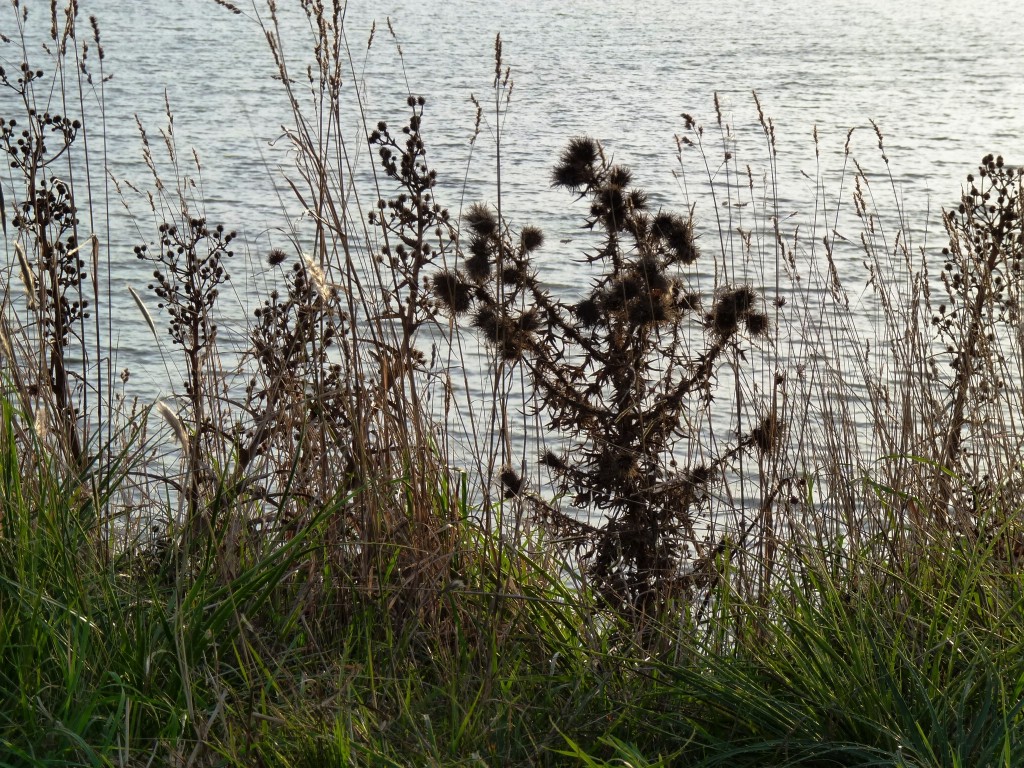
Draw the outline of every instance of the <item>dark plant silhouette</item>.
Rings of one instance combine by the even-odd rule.
[[[188,217],[182,226],[165,222],[158,227],[158,242],[155,254],[145,243],[135,247],[136,258],[154,263],[153,282],[148,286],[159,300],[158,306],[169,318],[168,333],[173,343],[181,348],[185,366],[185,400],[189,408],[184,420],[189,432],[180,436],[188,469],[185,490],[187,507],[182,550],[188,552],[200,535],[211,531],[213,512],[205,503],[202,487],[215,479],[210,476],[210,461],[222,443],[221,415],[211,411],[211,403],[219,397],[215,380],[208,373],[218,365],[216,344],[217,330],[213,312],[221,288],[230,278],[222,262],[232,256],[231,244],[236,235],[219,225],[211,229],[203,218]]]
[[[0,68],[0,85],[20,100],[26,123],[0,117],[0,147],[6,155],[9,167],[17,172],[21,187],[16,191],[11,225],[16,233],[20,273],[28,296],[28,308],[35,318],[34,328],[25,330],[36,335],[40,384],[48,390],[44,399],[51,400],[59,439],[76,465],[84,462],[81,420],[85,375],[69,361],[69,347],[74,344],[72,355],[85,359],[85,321],[89,316],[88,284],[83,252],[92,253],[90,240],[81,241],[75,186],[58,175],[58,160],[69,155],[82,127],[79,120],[66,115],[36,111],[34,90],[45,74],[23,63],[15,74]],[[7,218],[4,210],[3,229],[7,237]],[[30,386],[39,398],[38,384]]]
[[[148,286],[159,299],[159,307],[166,312],[170,320],[168,329],[172,342],[183,350],[186,365],[185,394],[193,409],[193,418],[198,429],[206,422],[205,404],[209,397],[203,390],[204,357],[213,351],[218,328],[212,319],[213,309],[222,285],[231,279],[222,262],[233,255],[230,245],[235,236],[234,232],[226,232],[222,224],[210,229],[203,218],[189,217],[183,229],[172,223],[162,223],[158,229],[159,253],[153,255],[145,243],[134,248],[137,258],[153,262],[157,266],[152,275],[155,281]]]
[[[968,506],[958,505],[961,513],[976,514],[979,505],[991,502],[992,477],[998,476],[1005,481],[1014,471],[1014,458],[994,455],[993,448],[1005,444],[1005,439],[993,440],[988,431],[1007,411],[1020,412],[1020,401],[1015,402],[1019,379],[1020,326],[1024,299],[1024,224],[1024,170],[1005,165],[1003,158],[989,154],[984,157],[976,175],[970,173],[958,207],[943,214],[950,246],[943,249],[944,265],[941,278],[946,300],[938,306],[932,320],[952,371],[948,392],[947,419],[942,425],[937,458],[939,465],[960,475],[971,488]]]
[[[432,265],[440,262],[454,239],[454,230],[448,211],[436,201],[433,190],[437,182],[437,173],[427,165],[425,146],[421,131],[425,101],[423,97],[410,96],[408,102],[411,114],[401,133],[393,134],[386,122],[380,121],[368,137],[371,147],[376,147],[381,167],[388,179],[397,185],[398,190],[394,197],[378,199],[376,212],[369,214],[369,223],[378,229],[382,245],[376,262],[384,269],[393,294],[385,297],[386,307],[395,313],[401,325],[403,352],[409,352],[415,333],[423,323],[434,315],[429,299],[420,290],[425,271]]]
[[[565,438],[564,450],[547,452],[540,460],[551,470],[558,497],[567,498],[578,512],[564,511],[533,497],[535,508],[552,522],[575,531],[582,566],[610,606],[636,618],[656,613],[694,577],[692,553],[704,551],[697,515],[729,463],[745,449],[774,450],[782,425],[771,415],[712,458],[678,467],[677,447],[697,438],[688,418],[712,405],[716,369],[742,336],[763,337],[770,327],[758,292],[746,285],[721,286],[707,305],[688,285],[682,270],[699,259],[691,217],[651,210],[644,190],[633,187],[631,170],[608,162],[598,141],[582,137],[571,140],[554,170],[553,182],[590,203],[586,227],[600,234],[599,246],[586,258],[603,269],[587,294],[571,305],[552,298],[536,277],[532,256],[544,244],[540,230],[525,226],[516,240],[488,207],[476,205],[463,218],[470,235],[461,267],[436,274],[431,284],[436,298],[453,316],[465,316],[505,361],[521,362],[530,373],[535,402],[553,433]],[[508,468],[499,477],[508,498],[526,494],[524,480]],[[696,350],[690,339],[694,329],[705,339]]]
[[[425,103],[424,97],[409,96],[407,100],[411,113],[400,133],[393,133],[384,120],[367,136],[371,148],[376,148],[381,168],[387,178],[397,188],[393,197],[380,196],[376,210],[368,215],[369,224],[376,228],[380,244],[374,263],[376,279],[384,289],[373,322],[384,334],[376,350],[377,356],[384,356],[394,386],[405,389],[390,400],[398,406],[408,402],[411,412],[400,414],[401,420],[415,430],[419,429],[418,421],[410,415],[420,412],[420,387],[413,377],[424,370],[426,358],[416,345],[416,336],[421,326],[434,318],[436,312],[429,295],[422,290],[431,272],[443,261],[455,238],[454,227],[448,211],[433,196],[438,174],[428,166],[425,146],[421,130]],[[422,444],[422,434],[416,431],[416,443]]]

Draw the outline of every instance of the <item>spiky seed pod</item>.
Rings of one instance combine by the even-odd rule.
[[[622,189],[615,186],[604,186],[595,193],[593,202],[591,206],[591,214],[594,218],[602,220],[609,229],[618,230],[622,229],[627,223],[626,197]]]
[[[504,490],[505,498],[511,498],[520,495],[525,486],[525,482],[513,469],[506,467],[500,473],[499,478]]]
[[[770,325],[768,316],[762,313],[756,312],[751,312],[746,317],[744,322],[748,333],[753,337],[759,337],[763,336],[768,332]]]
[[[762,419],[759,425],[752,430],[749,437],[750,443],[763,455],[770,454],[779,444],[783,428],[783,424],[774,413]]]
[[[751,310],[757,298],[756,292],[748,286],[740,286],[735,288],[725,290],[720,293],[709,319],[712,328],[718,335],[725,337],[733,334],[737,329],[740,321],[744,319]]]
[[[539,311],[534,307],[525,311],[517,318],[516,323],[519,330],[524,333],[531,334],[540,329],[541,325],[541,320]]]
[[[520,338],[512,336],[505,336],[498,346],[498,350],[502,358],[506,361],[512,363],[521,359],[526,349]]]
[[[723,300],[730,302],[735,308],[737,314],[742,314],[750,311],[753,307],[757,299],[757,294],[753,289],[748,286],[741,286],[727,292],[723,296]]]
[[[701,487],[706,485],[711,481],[713,473],[712,468],[706,465],[698,465],[689,471],[687,479],[694,487]]]
[[[498,231],[498,222],[496,217],[492,210],[487,206],[481,203],[477,203],[470,206],[463,216],[463,220],[473,232],[482,237],[492,237],[496,235]]]
[[[538,227],[528,225],[523,227],[520,237],[522,250],[524,254],[531,253],[543,246],[544,239],[542,231]]]
[[[469,250],[472,255],[477,255],[489,258],[494,254],[495,249],[493,240],[487,237],[477,235],[471,238],[469,246]]]
[[[736,308],[741,312],[748,312],[752,310],[758,299],[757,291],[749,286],[741,286],[731,293],[729,298],[736,303]]]
[[[628,203],[631,209],[638,212],[648,209],[649,199],[647,192],[641,189],[632,189],[628,194]]]
[[[598,176],[596,164],[600,155],[599,149],[596,141],[588,137],[573,137],[560,157],[559,161],[554,170],[552,178],[553,185],[564,187],[575,193],[582,193],[596,183]]]
[[[518,324],[510,319],[504,319],[499,323],[497,346],[499,352],[504,359],[511,362],[520,360],[525,352],[534,345],[531,335],[523,332],[519,329]]]
[[[638,299],[629,303],[626,309],[626,316],[632,326],[644,326],[655,325],[665,322],[666,314],[664,308],[659,310],[659,304],[642,299]]]
[[[635,193],[639,190],[634,190],[630,192],[628,203],[633,209],[633,214],[630,218],[628,230],[637,242],[646,242],[651,239],[650,230],[651,218],[641,209],[636,207],[633,199]],[[643,205],[646,206],[646,200]]]
[[[271,266],[277,266],[284,262],[287,258],[287,254],[280,248],[274,248],[267,254],[267,263]]]
[[[607,179],[607,186],[614,187],[623,190],[628,187],[632,180],[632,171],[625,166],[615,165],[608,170]]]
[[[486,340],[492,344],[497,343],[499,336],[499,327],[500,325],[498,312],[493,306],[485,304],[478,309],[473,319],[473,324],[483,335]]]
[[[685,313],[699,310],[701,306],[701,299],[699,293],[686,291],[681,283],[674,283],[672,287],[672,295],[677,311],[681,313]]]
[[[484,238],[476,237],[470,242],[470,257],[465,261],[464,266],[467,275],[475,282],[482,283],[490,276],[491,266],[491,253],[490,242]]]
[[[625,306],[629,298],[631,298],[636,295],[635,290],[627,293],[624,289],[623,282],[629,281],[620,281],[607,288],[605,291],[600,294],[598,305],[604,314],[613,314],[621,311]]]
[[[646,286],[644,281],[633,275],[629,275],[613,284],[609,292],[615,294],[624,302],[634,299],[644,294]]]
[[[432,280],[433,292],[436,298],[451,314],[460,315],[465,313],[470,309],[472,298],[472,290],[470,285],[464,282],[456,272],[446,270],[435,275]]]
[[[557,471],[563,471],[568,468],[568,466],[565,461],[551,450],[547,450],[540,458],[540,463],[548,467]]]
[[[601,321],[602,313],[598,302],[594,297],[590,297],[580,301],[571,310],[583,327],[594,327]]]
[[[601,483],[610,486],[614,486],[634,476],[637,470],[635,458],[627,453],[610,448],[602,452],[597,461],[596,471]]]
[[[708,321],[713,331],[719,336],[724,338],[730,336],[737,330],[738,326],[739,318],[733,305],[726,301],[719,300],[708,317]]]
[[[667,291],[671,286],[670,280],[665,276],[662,270],[662,266],[656,258],[646,257],[637,261],[634,268],[634,271],[640,281],[651,291]]]
[[[699,254],[694,241],[692,221],[675,214],[661,212],[655,216],[651,225],[651,231],[664,245],[670,262],[674,263],[691,264],[696,260]]]
[[[527,283],[529,275],[526,267],[522,264],[511,264],[501,271],[501,279],[507,285],[515,287],[522,287]]]
[[[664,301],[664,294],[657,294],[649,298],[641,297],[631,302],[627,308],[627,317],[630,323],[637,325],[659,325],[675,318],[675,307]]]

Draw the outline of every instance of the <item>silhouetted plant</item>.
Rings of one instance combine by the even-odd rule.
[[[420,393],[422,383],[415,380],[416,375],[424,371],[427,358],[416,345],[416,337],[421,326],[435,317],[436,311],[430,296],[423,289],[437,265],[443,262],[455,238],[454,228],[448,211],[433,197],[438,175],[427,164],[422,128],[425,98],[410,96],[406,99],[411,113],[400,133],[392,133],[386,122],[380,121],[367,137],[371,148],[376,148],[381,169],[396,188],[392,197],[381,194],[377,201],[377,209],[368,215],[369,224],[377,229],[380,245],[374,257],[377,282],[383,290],[377,301],[377,316],[370,318],[382,331],[387,327],[397,331],[393,338],[379,338],[373,354],[383,360],[390,375],[389,386],[400,388],[387,401],[400,411],[396,416],[413,432],[415,445],[425,445],[418,416],[421,412]]]
[[[976,175],[970,174],[958,208],[943,214],[950,245],[942,250],[945,262],[941,278],[947,300],[938,306],[932,320],[949,361],[953,377],[949,380],[948,421],[942,424],[938,460],[941,466],[960,474],[973,488],[974,497],[991,485],[990,478],[995,471],[1005,482],[1013,466],[994,466],[1001,458],[993,450],[1006,440],[991,440],[991,418],[981,418],[985,413],[998,419],[1008,409],[1019,412],[1019,403],[1011,404],[1019,387],[1020,324],[1022,319],[1024,292],[1024,224],[1024,170],[1005,166],[1003,158],[985,155]],[[988,504],[990,493],[981,493],[964,511],[974,512],[978,503]]]
[[[15,118],[0,118],[0,148],[6,153],[9,167],[17,171],[22,187],[15,191],[14,212],[11,222],[18,239],[19,268],[28,296],[28,309],[34,314],[38,345],[39,383],[47,387],[52,395],[57,427],[63,443],[77,465],[84,459],[79,423],[84,392],[85,371],[74,369],[68,360],[69,345],[76,343],[75,355],[84,360],[85,331],[83,321],[89,317],[85,263],[80,252],[90,244],[80,240],[78,212],[74,186],[56,174],[57,161],[70,153],[82,127],[79,119],[36,109],[35,89],[45,74],[24,62],[15,74],[0,68],[0,85],[12,92],[21,103],[27,122],[21,127]],[[7,236],[6,215],[3,211],[4,232]]]
[[[209,402],[219,396],[217,379],[208,375],[215,366],[217,327],[213,320],[213,311],[222,286],[231,279],[222,262],[232,256],[231,244],[236,235],[219,225],[211,229],[203,218],[187,217],[183,227],[165,222],[158,227],[158,253],[152,253],[146,243],[134,248],[137,259],[154,262],[153,281],[148,287],[159,300],[159,306],[169,317],[168,332],[173,343],[182,349],[186,369],[184,385],[189,412],[184,419],[192,430],[185,455],[188,465],[187,498],[188,509],[187,530],[191,532],[200,523],[199,514],[202,502],[200,488],[210,457],[217,455],[222,440],[220,415],[210,412]]]
[[[742,336],[764,336],[770,327],[757,292],[747,285],[721,286],[706,309],[681,272],[699,258],[690,217],[650,210],[646,193],[632,186],[631,170],[608,162],[599,143],[587,137],[572,138],[553,173],[554,183],[590,202],[586,227],[600,232],[600,245],[587,259],[604,267],[588,293],[571,305],[552,298],[536,278],[532,257],[544,240],[539,230],[525,226],[516,240],[487,206],[472,206],[462,222],[470,232],[462,266],[436,275],[431,284],[438,302],[453,316],[465,316],[504,360],[521,362],[530,373],[535,402],[553,432],[568,441],[563,452],[548,451],[540,460],[552,471],[558,497],[566,497],[581,514],[604,520],[585,524],[575,514],[535,500],[536,509],[554,523],[576,530],[581,564],[609,605],[635,618],[655,614],[687,584],[692,584],[692,549],[703,550],[697,517],[730,461],[747,449],[774,450],[783,427],[772,415],[710,459],[679,468],[675,450],[681,442],[702,439],[690,427],[693,412],[710,410],[717,368]],[[507,470],[500,477],[506,496],[523,496],[523,480]],[[694,328],[702,332],[704,343],[695,350],[689,339]]]
[[[423,97],[409,96],[407,101],[412,113],[400,134],[393,134],[386,123],[381,121],[368,137],[370,145],[377,148],[380,165],[387,177],[398,185],[399,191],[391,198],[381,197],[376,204],[378,210],[369,214],[369,223],[378,229],[382,244],[376,261],[387,270],[385,284],[390,281],[392,293],[385,297],[386,306],[401,322],[403,353],[409,353],[413,337],[420,326],[434,314],[428,297],[420,293],[425,269],[440,261],[454,239],[454,231],[448,211],[436,201],[433,190],[437,182],[437,174],[426,163],[426,151],[421,131],[425,101]]]

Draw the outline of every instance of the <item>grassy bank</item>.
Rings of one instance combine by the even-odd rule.
[[[813,201],[822,221],[809,232],[784,229],[775,195],[775,129],[760,108],[766,182],[735,156],[716,98],[714,125],[682,116],[678,161],[709,200],[703,220],[685,200],[678,211],[652,209],[638,173],[613,162],[595,139],[569,136],[551,175],[589,232],[580,253],[594,277],[574,295],[554,294],[545,283],[544,232],[503,218],[501,198],[451,214],[437,195],[424,98],[412,94],[399,123],[364,113],[365,135],[341,135],[353,97],[339,16],[309,3],[311,63],[305,85],[289,78],[272,3],[262,18],[296,120],[287,135],[297,162],[287,181],[307,214],[291,245],[262,255],[278,282],[239,329],[243,352],[223,350],[224,298],[239,242],[230,228],[207,220],[184,161],[173,180],[159,176],[158,152],[181,158],[170,118],[159,143],[140,132],[151,192],[106,187],[80,94],[102,95],[101,21],[32,3],[24,20],[52,31],[46,53],[14,39],[3,53],[26,64],[0,72],[5,156],[0,391],[0,765],[594,765],[1013,766],[1024,764],[1024,616],[1018,559],[1024,554],[1020,498],[1022,174],[990,154],[967,180],[960,206],[944,215],[948,245],[940,254],[915,249],[892,185],[884,156],[853,157],[835,202]],[[126,401],[112,364],[113,263],[128,251],[154,278],[130,297],[146,332],[167,343],[174,396],[152,405]],[[137,193],[159,224],[138,243],[113,243],[93,225],[119,194]],[[852,259],[871,288],[878,338],[864,339],[841,276]],[[503,120],[510,76],[498,38],[495,53],[495,125]],[[456,403],[462,369],[487,386],[484,400]],[[367,168],[349,179],[348,148],[365,141],[375,165]],[[745,214],[718,207],[742,190]],[[61,114],[42,108],[54,91],[65,95]],[[526,438],[538,425],[547,438],[541,450]]]

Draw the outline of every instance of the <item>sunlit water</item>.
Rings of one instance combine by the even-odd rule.
[[[692,203],[705,251],[721,251],[718,230],[756,229],[754,210],[733,205],[773,191],[785,226],[823,235],[822,214],[846,227],[846,218],[833,219],[836,202],[849,206],[850,165],[844,151],[851,128],[851,154],[873,173],[879,211],[895,217],[898,200],[915,247],[936,255],[943,244],[940,209],[957,203],[961,180],[986,152],[1002,153],[1010,163],[1024,163],[1024,49],[1014,37],[1024,21],[1024,8],[1015,4],[941,0],[926,4],[836,0],[759,2],[517,2],[451,1],[349,3],[344,29],[351,52],[349,146],[364,179],[371,162],[358,118],[357,90],[367,121],[404,122],[408,92],[428,98],[424,127],[430,161],[442,177],[437,197],[454,211],[476,200],[497,200],[496,156],[500,138],[502,211],[515,225],[537,223],[548,236],[538,264],[545,282],[566,297],[586,287],[579,257],[593,244],[579,228],[586,210],[549,184],[551,167],[569,136],[588,134],[600,139],[616,161],[631,165],[655,206],[684,209]],[[239,327],[276,276],[261,261],[271,246],[290,247],[286,232],[301,210],[284,181],[290,162],[282,127],[292,121],[260,23],[269,19],[261,2],[236,16],[210,0],[161,3],[83,0],[80,14],[98,17],[109,79],[102,91],[105,145],[98,144],[99,90],[86,93],[94,152],[109,168],[111,207],[89,224],[109,234],[102,246],[114,265],[111,297],[117,346],[112,369],[132,372],[126,391],[152,401],[179,387],[178,377],[164,362],[126,288],[131,284],[156,308],[147,288],[151,268],[133,258],[133,245],[154,240],[158,222],[137,192],[122,184],[123,204],[111,183],[127,180],[142,192],[154,186],[142,158],[136,115],[147,131],[162,172],[174,178],[158,132],[166,124],[165,95],[172,111],[179,161],[187,167],[194,146],[203,167],[195,197],[203,200],[205,216],[240,233],[233,304],[225,298],[225,312]],[[285,54],[298,81],[310,56],[308,26],[293,0],[280,0]],[[854,290],[853,307],[870,304],[859,250],[838,242],[838,267]],[[683,112],[705,126],[709,166],[692,150],[677,159],[676,135],[683,133]],[[0,31],[15,41],[0,48],[2,65],[10,72],[21,62],[17,28],[9,5],[0,10]],[[768,151],[751,93],[755,91],[774,127],[778,159],[775,175],[768,175]],[[49,28],[49,3],[28,0],[30,40],[42,39]],[[494,89],[494,46],[499,32],[513,87]],[[734,162],[722,167],[722,134],[712,96],[717,92]],[[882,132],[894,186],[888,183],[872,119]],[[480,137],[473,143],[476,114],[473,95],[484,107]],[[0,115],[12,109],[11,94],[0,91]],[[32,49],[32,64],[49,70],[45,56]],[[749,163],[756,194],[743,193]],[[718,200],[706,191],[709,175],[718,186]],[[765,285],[768,298],[791,289]],[[739,172],[738,186],[730,190],[727,175]],[[860,321],[869,333],[873,323],[868,310]],[[373,205],[372,190],[366,189],[362,204]]]

